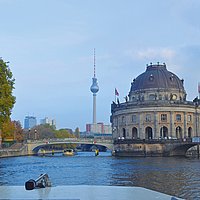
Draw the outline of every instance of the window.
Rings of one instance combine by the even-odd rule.
[[[125,116],[122,116],[122,123],[126,122],[125,121]]]
[[[181,116],[182,115],[178,114],[176,116],[176,121],[180,121],[179,122],[181,121]]]
[[[192,115],[188,115],[187,118],[188,116],[188,122],[191,122],[192,120]]]
[[[167,114],[161,114],[161,121],[167,121]]]
[[[133,123],[137,123],[137,115],[132,115],[132,121]]]
[[[154,79],[153,75],[151,74],[149,78],[150,81],[153,81]]]
[[[132,101],[136,101],[136,97],[134,95],[132,98]]]
[[[155,94],[150,94],[149,96],[149,100],[155,100]]]
[[[151,120],[151,114],[146,114],[146,122],[150,122]]]

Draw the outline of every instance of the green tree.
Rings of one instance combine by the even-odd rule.
[[[40,124],[42,125],[38,125],[29,130],[26,134],[28,139],[45,139],[54,138],[55,136],[55,131],[52,126],[51,126],[48,124]]]
[[[69,133],[68,131],[64,129],[59,129],[61,130],[56,130],[55,135],[56,138],[74,138],[75,136],[74,135]]]
[[[7,62],[4,62],[0,57],[0,128],[1,130],[4,123],[8,123],[9,120],[10,122],[10,117],[12,109],[15,103],[15,98],[12,94],[14,88],[14,84],[15,80],[13,77],[13,75],[8,65],[7,66]]]

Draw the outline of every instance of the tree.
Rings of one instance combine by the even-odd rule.
[[[14,124],[15,130],[14,135],[14,139],[18,142],[22,142],[24,139],[23,131],[20,121],[13,121],[12,123]]]
[[[74,133],[77,138],[80,138],[80,131],[78,127],[76,128]]]
[[[23,130],[19,121],[11,121],[10,119],[6,121],[5,121],[2,126],[2,136],[3,140],[7,140],[7,139],[19,142],[22,142],[24,138],[23,135]]]
[[[12,94],[14,88],[14,84],[15,78],[14,80],[13,75],[8,65],[7,66],[7,62],[4,62],[0,57],[0,129],[2,129],[4,123],[9,123],[10,119],[11,111],[15,103],[15,98]]]
[[[14,122],[13,124],[9,118],[8,120],[4,121],[1,128],[2,132],[2,138],[3,140],[8,139],[14,140],[14,135],[15,129]]]
[[[59,129],[61,130],[56,130],[55,135],[56,138],[74,138],[75,136],[74,135],[69,133],[66,129]]]
[[[26,134],[28,139],[45,139],[54,138],[55,132],[55,131],[52,126],[51,126],[48,124],[40,124],[42,125],[38,125],[29,130]]]

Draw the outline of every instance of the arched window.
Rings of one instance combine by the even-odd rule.
[[[123,137],[126,138],[126,130],[127,129],[123,128]]]
[[[182,135],[182,129],[179,125],[176,129],[176,138],[179,138],[177,139],[182,138],[183,138]]]
[[[192,128],[190,126],[188,129],[188,137],[191,138],[192,136]]]
[[[153,139],[153,132],[151,127],[146,127],[145,132],[145,139]]]
[[[167,138],[168,136],[168,128],[164,126],[162,128],[161,126],[160,133],[160,137],[163,138]]]
[[[134,127],[132,129],[132,139],[137,139],[138,137],[137,133],[137,129],[138,128]]]

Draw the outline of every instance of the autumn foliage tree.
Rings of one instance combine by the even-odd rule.
[[[11,112],[13,107],[15,103],[15,98],[12,94],[14,88],[14,84],[15,80],[13,77],[13,75],[9,67],[7,62],[4,62],[0,57],[0,129],[2,132],[2,138],[9,136],[7,137],[9,137],[14,133],[13,128],[14,130],[14,126],[12,123],[10,119]]]
[[[5,141],[5,139],[9,139],[14,140],[14,135],[15,129],[14,122],[13,124],[9,118],[8,120],[3,122],[1,130],[2,130],[2,137]]]
[[[15,128],[14,129],[14,140],[19,141],[17,142],[22,142],[24,139],[23,131],[20,121],[12,121],[12,123],[13,123]]]

